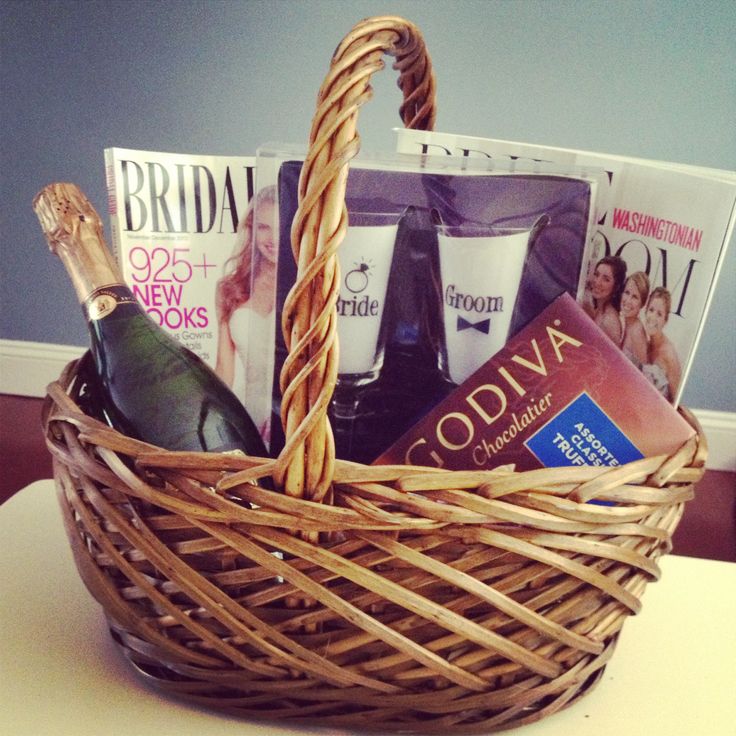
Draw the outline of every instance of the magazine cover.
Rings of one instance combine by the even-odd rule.
[[[246,406],[255,422],[262,428],[266,417],[255,414],[250,397],[246,397],[246,377],[243,358],[249,332],[260,327],[251,325],[251,310],[241,308],[251,297],[253,234],[257,226],[253,204],[256,158],[249,157],[197,155],[110,148],[105,151],[112,247],[127,282],[150,316],[162,327],[211,366]]]
[[[721,264],[736,220],[736,172],[724,171],[589,152],[451,134],[397,129],[399,152],[519,162],[553,162],[604,167],[607,175],[597,197],[596,227],[585,259],[586,282],[578,298],[589,314],[661,392],[675,405],[679,402],[705,320]]]
[[[338,380],[329,412],[338,457],[367,463],[399,436],[562,292],[577,293],[583,253],[591,229],[597,178],[557,174],[560,169],[532,173],[518,172],[461,171],[457,163],[445,158],[437,168],[422,166],[420,157],[408,157],[412,160],[382,165],[372,160],[351,164],[347,182],[348,230],[337,254],[340,270],[340,295],[336,306],[339,349]],[[297,275],[289,235],[297,204],[301,160],[262,157],[258,154],[258,188],[276,178],[278,195],[279,251],[275,300],[278,315]],[[280,422],[279,374],[287,353],[279,324],[275,324],[272,405],[271,453],[278,452],[284,440]]]
[[[570,294],[564,294],[514,337],[507,346],[468,379],[373,463],[435,466],[455,470],[484,470],[511,463],[520,471],[546,467],[575,466],[617,466],[645,457],[673,453],[694,435],[694,430],[592,321]]]

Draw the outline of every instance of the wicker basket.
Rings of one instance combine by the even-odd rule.
[[[320,94],[300,186],[300,204],[291,235],[300,274],[282,316],[289,354],[281,380],[286,447],[276,460],[198,453],[173,453],[124,437],[80,411],[80,379],[74,362],[48,390],[44,419],[65,524],[81,577],[105,612],[114,640],[139,674],[155,688],[198,704],[261,719],[401,732],[487,732],[541,719],[575,701],[599,680],[627,616],[638,612],[646,583],[659,577],[657,559],[671,548],[670,538],[703,470],[706,450],[700,427],[694,440],[671,457],[647,458],[615,469],[559,468],[517,473],[508,471],[450,472],[413,467],[372,467],[336,460],[326,410],[336,380],[336,250],[347,225],[344,195],[348,163],[360,147],[355,125],[359,107],[370,97],[369,77],[383,66],[382,54],[394,55],[404,97],[401,114],[406,126],[431,128],[434,117],[434,80],[420,33],[407,21],[391,17],[361,21],[338,47]],[[254,484],[268,476],[277,492]],[[587,504],[593,498],[615,501],[614,505]]]

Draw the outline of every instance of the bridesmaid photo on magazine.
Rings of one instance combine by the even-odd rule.
[[[679,387],[682,371],[680,361],[673,343],[664,333],[664,328],[668,321],[671,308],[671,294],[665,287],[657,287],[652,292],[647,303],[645,314],[645,325],[649,338],[648,362],[641,368],[645,375],[669,401],[673,401]]]
[[[627,277],[621,298],[620,316],[623,334],[622,335],[621,348],[625,355],[640,369],[647,362],[648,350],[648,337],[643,323],[640,318],[641,312],[647,302],[650,289],[649,277],[643,271],[637,271]]]
[[[609,255],[598,259],[586,289],[584,308],[589,315],[604,332],[644,374],[660,393],[671,402],[676,398],[682,375],[681,363],[673,342],[664,332],[671,310],[671,294],[665,287],[652,288],[647,274],[639,270],[627,276],[627,264],[620,256]]]
[[[597,324],[610,338],[616,344],[620,346],[622,338],[622,329],[619,314],[627,267],[625,261],[619,256],[605,256],[598,261],[590,280],[589,297],[584,304],[584,308]]]

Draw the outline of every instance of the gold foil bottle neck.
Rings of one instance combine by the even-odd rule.
[[[84,301],[92,291],[103,286],[123,283],[116,263],[105,245],[102,221],[97,212],[82,191],[74,183],[52,183],[40,191],[33,200],[33,208],[37,215],[51,251],[60,257],[71,278],[80,301]]]
[[[33,206],[52,251],[56,251],[56,247],[70,238],[77,238],[81,226],[95,231],[99,238],[103,240],[103,228],[102,223],[96,211],[82,191],[74,183],[54,183],[47,186],[38,193],[34,199]]]

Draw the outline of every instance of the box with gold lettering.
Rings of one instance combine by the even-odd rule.
[[[374,464],[400,463],[441,467],[448,469],[482,470],[513,463],[517,470],[565,466],[617,466],[637,459],[674,452],[694,434],[693,429],[567,293],[562,295],[511,340],[378,458]]]

